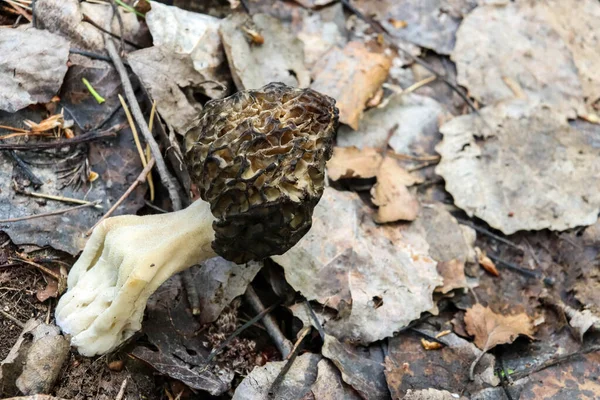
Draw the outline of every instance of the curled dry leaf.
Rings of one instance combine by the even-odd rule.
[[[446,189],[453,197],[456,205],[462,209],[470,216],[476,216],[507,235],[520,230],[539,230],[543,229],[562,230],[596,222],[600,207],[600,165],[597,161],[600,156],[600,148],[594,145],[594,136],[588,132],[570,127],[561,115],[554,109],[520,100],[513,100],[480,110],[481,117],[473,114],[455,118],[441,127],[444,139],[436,148],[443,158],[435,170],[446,181]]]
[[[360,149],[353,147],[336,147],[334,148],[332,157],[327,164],[327,170],[329,178],[335,181],[344,178],[371,178],[376,176],[383,160],[381,154],[377,149],[371,148]]]
[[[458,83],[468,88],[470,94],[481,103],[488,105],[517,97],[522,91],[530,100],[539,100],[553,105],[557,111],[572,117],[584,110],[584,94],[577,67],[567,44],[539,10],[535,2],[513,2],[501,7],[491,5],[478,7],[465,18],[457,33],[456,47],[452,53],[452,59],[457,63]],[[516,94],[511,86],[520,88]],[[569,35],[573,34],[573,30],[567,29]]]
[[[283,267],[288,283],[310,300],[315,300],[339,312],[338,318],[327,322],[325,328],[327,332],[341,340],[368,343],[388,337],[433,307],[432,292],[442,282],[435,269],[436,263],[423,251],[407,243],[398,226],[378,226],[373,223],[370,209],[363,204],[356,194],[327,188],[314,212],[312,228],[298,244],[284,254],[272,258]]]
[[[304,55],[302,42],[283,26],[280,20],[265,14],[255,14],[251,17],[245,14],[233,14],[221,22],[220,33],[232,76],[238,90],[256,89],[272,82],[281,82],[290,86],[299,87],[307,87],[310,83],[310,75],[304,64]],[[262,44],[248,38],[247,34],[248,30],[255,32],[261,36],[263,40]]]
[[[373,203],[379,207],[375,219],[376,222],[381,223],[392,222],[401,220],[406,221],[415,221],[419,212],[419,203],[413,194],[409,191],[408,187],[416,183],[417,179],[400,166],[393,158],[386,157],[382,162],[377,173],[377,183],[372,187],[371,194]]]
[[[424,349],[427,350],[438,350],[442,348],[443,348],[443,344],[434,341],[430,341],[423,338],[421,338],[421,343]]]
[[[436,292],[440,292],[443,294],[447,293],[455,289],[463,288],[468,286],[466,279],[464,268],[464,263],[456,259],[448,261],[442,261],[437,263],[437,271],[443,279],[443,286],[436,289]]]
[[[479,265],[486,271],[492,275],[496,277],[500,276],[500,275],[496,267],[494,262],[486,255],[485,251],[481,250],[479,247],[475,247],[475,252],[476,252]]]
[[[67,65],[70,43],[60,36],[49,32],[32,28],[24,29],[11,29],[3,28],[0,37],[0,86],[0,110],[14,112],[33,104],[50,101],[59,90],[67,71]]]
[[[366,103],[379,89],[386,78],[391,65],[391,59],[381,54],[372,52],[361,42],[351,41],[342,49],[334,47],[319,61],[315,65],[313,69],[314,80],[310,87],[334,98],[339,109],[339,121],[346,124],[354,129],[358,128]]]
[[[494,313],[489,307],[485,307],[480,304],[476,304],[466,312],[464,319],[466,326],[467,332],[475,337],[474,341],[477,346],[484,351],[486,351],[500,344],[512,343],[519,335],[523,335],[533,338],[534,329],[533,322],[529,316],[524,313],[506,316]]]

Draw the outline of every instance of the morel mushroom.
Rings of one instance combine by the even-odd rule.
[[[279,83],[271,83],[258,90],[243,91],[225,99],[208,102],[196,126],[186,134],[186,158],[192,180],[198,185],[201,198],[184,210],[158,215],[112,217],[105,220],[94,230],[80,257],[68,275],[68,290],[61,298],[56,309],[56,321],[64,332],[72,335],[71,342],[82,355],[89,356],[106,353],[114,349],[140,329],[147,300],[163,282],[176,273],[218,254],[239,264],[286,252],[310,229],[313,210],[323,192],[325,163],[331,156],[333,139],[338,123],[338,112],[333,99],[309,89],[291,88]]]

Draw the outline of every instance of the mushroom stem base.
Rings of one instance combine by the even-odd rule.
[[[81,255],[70,271],[68,278],[68,290],[61,298],[56,309],[56,322],[64,333],[72,335],[71,343],[84,356],[104,354],[116,348],[140,329],[147,300],[169,277],[191,266],[216,255],[210,246],[215,236],[212,227],[214,219],[208,203],[198,200],[184,210],[158,215],[135,216],[131,215],[108,218],[94,230]]]

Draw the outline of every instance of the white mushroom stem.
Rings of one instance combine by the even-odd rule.
[[[71,342],[84,357],[103,354],[113,350],[140,329],[147,300],[169,277],[191,266],[216,255],[210,246],[215,236],[212,227],[214,219],[208,203],[198,200],[184,210],[158,215],[135,216],[131,215],[108,218],[94,230],[86,245],[82,254],[71,270],[68,277],[68,290],[61,298],[56,309],[56,322],[64,333],[72,335]]]

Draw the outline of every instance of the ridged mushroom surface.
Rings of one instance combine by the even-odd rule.
[[[217,220],[212,224],[216,235],[212,245],[216,253],[234,262],[241,263],[283,253],[291,247],[310,229],[313,209],[323,193],[325,163],[331,156],[332,144],[338,123],[338,112],[334,99],[309,89],[292,88],[280,83],[271,83],[259,89],[239,92],[227,98],[208,102],[195,127],[186,133],[186,158],[192,180],[199,186],[201,198],[210,203],[212,213]]]

